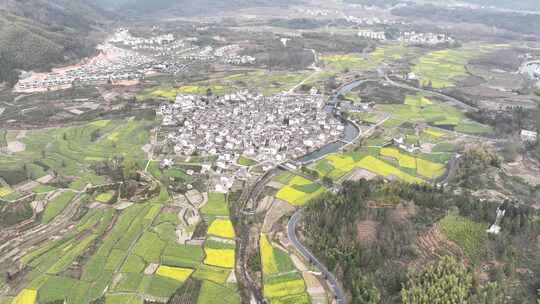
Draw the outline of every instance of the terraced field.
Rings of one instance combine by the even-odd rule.
[[[94,163],[118,156],[129,156],[135,159],[145,159],[144,151],[140,148],[149,141],[149,131],[155,122],[143,120],[128,119],[124,120],[103,120],[77,126],[30,131],[22,141],[27,147],[24,151],[10,155],[4,154],[0,156],[0,166],[2,170],[0,174],[8,183],[19,183],[26,179],[29,168],[36,167],[42,170],[34,170],[33,178],[39,178],[45,175],[49,169],[66,176],[76,177],[77,182],[72,183],[73,188],[79,188],[86,182],[103,183],[103,178],[95,175],[88,167]]]
[[[277,304],[284,303],[295,303],[306,304],[310,303],[309,297],[305,290],[306,288],[302,275],[296,269],[288,254],[280,249],[274,248],[268,239],[267,235],[261,233],[260,240],[261,263],[263,267],[264,296],[271,303]]]

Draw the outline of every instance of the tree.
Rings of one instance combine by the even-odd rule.
[[[132,159],[131,158],[127,158],[123,160],[122,164],[122,168],[123,180],[125,181],[130,179],[134,179],[136,176],[137,167],[137,163]]]
[[[401,292],[402,298],[402,303],[407,304],[454,304],[466,303],[470,296],[469,291],[472,286],[472,276],[465,268],[463,264],[456,261],[454,257],[446,256],[437,262],[429,266],[422,271],[410,272],[408,276],[408,280]]]

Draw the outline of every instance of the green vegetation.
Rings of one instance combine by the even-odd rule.
[[[483,134],[492,132],[492,128],[478,123],[466,118],[464,114],[453,106],[448,105],[422,97],[420,95],[413,97],[407,96],[404,104],[383,104],[377,105],[377,109],[383,112],[391,114],[394,121],[393,126],[399,125],[405,122],[424,122],[437,127],[442,127],[461,132],[471,134]],[[438,135],[438,133],[431,131],[431,135]],[[389,122],[384,126],[392,127]]]
[[[71,201],[75,196],[75,193],[70,191],[66,191],[61,193],[49,202],[47,204],[42,216],[42,223],[48,223],[64,210]]]
[[[257,164],[257,162],[253,160],[243,156],[239,156],[241,157],[238,160],[238,164],[242,166],[253,166]]]
[[[208,195],[208,201],[206,205],[202,209],[201,207],[201,212],[206,215],[215,216],[229,216],[229,210],[227,204],[225,195],[221,193],[209,192]]]
[[[505,302],[504,296],[501,290],[498,288],[496,283],[490,283],[485,287],[473,294],[472,276],[466,269],[462,263],[456,261],[453,257],[445,256],[439,261],[428,266],[420,272],[416,271],[411,271],[408,276],[407,284],[404,287],[401,292],[402,303],[408,304],[455,303],[471,303],[475,304],[486,303],[501,304]]]
[[[73,176],[79,177],[71,187],[80,189],[84,182],[100,182],[103,178],[97,178],[94,172],[90,169],[90,165],[101,161],[105,161],[114,157],[124,157],[129,156],[135,159],[145,159],[144,152],[140,148],[148,142],[149,130],[154,123],[149,121],[130,119],[124,120],[107,120],[97,121],[83,125],[60,128],[38,130],[30,132],[23,140],[27,150],[11,155],[1,155],[0,160],[1,169],[0,176],[4,178],[11,184],[19,183],[25,180],[27,176],[28,165],[38,162],[47,166],[60,175]]]
[[[114,196],[115,196],[115,192],[113,191],[109,191],[107,192],[101,193],[95,197],[96,201],[102,203],[107,204],[111,203]]]
[[[438,223],[438,226],[447,237],[461,247],[466,255],[473,263],[477,263],[485,258],[486,252],[487,233],[488,225],[474,222],[471,220],[455,214],[449,214]]]
[[[497,46],[485,45],[469,45],[456,49],[451,49],[432,52],[419,58],[416,64],[413,68],[413,72],[419,76],[422,85],[438,89],[454,86],[457,81],[464,79],[467,75],[466,66],[470,60],[478,57],[487,52],[494,50]]]
[[[197,304],[212,304],[229,303],[233,304],[237,303],[239,304],[241,299],[234,288],[230,286],[219,285],[210,281],[204,281],[201,288]]]
[[[374,69],[383,62],[397,61],[402,59],[415,53],[414,49],[401,45],[388,45],[379,47],[369,54],[364,58],[358,54],[346,54],[326,55],[321,57],[321,61],[326,65],[326,67],[332,70],[344,71],[365,70]]]

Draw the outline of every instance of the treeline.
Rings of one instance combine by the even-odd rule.
[[[337,194],[326,194],[310,203],[304,214],[304,228],[308,246],[339,278],[351,299],[351,303],[393,303],[400,303],[402,287],[407,281],[407,264],[419,257],[415,244],[417,234],[435,223],[451,209],[457,209],[461,215],[476,221],[493,223],[499,203],[481,201],[464,192],[459,194],[438,187],[361,180],[357,182],[345,182],[341,191]],[[515,247],[513,240],[518,237],[525,238],[539,234],[540,230],[534,210],[506,202],[507,214],[501,224],[505,235],[501,237],[500,252],[507,254]],[[413,202],[417,209],[416,213],[409,216],[408,220],[403,220],[390,208],[372,208],[376,204],[395,205],[401,202]],[[358,222],[366,220],[378,223],[375,241],[367,245],[358,234]]]
[[[277,27],[292,29],[314,29],[322,27],[329,23],[326,21],[313,19],[301,18],[295,19],[274,19],[269,22],[269,25]]]
[[[265,46],[258,46],[245,51],[244,54],[254,56],[258,62],[265,65],[270,69],[281,69],[298,70],[306,68],[314,62],[314,56],[312,52],[297,46],[289,46],[285,47],[277,40],[266,41]]]
[[[361,39],[357,39],[347,35],[342,35],[338,34],[332,35],[329,33],[303,33],[301,38],[295,38],[288,42],[288,46],[309,49],[314,49],[320,52],[363,52],[367,48],[371,46],[374,47],[369,41]]]

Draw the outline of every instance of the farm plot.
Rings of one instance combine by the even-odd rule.
[[[261,234],[260,241],[261,262],[263,270],[264,296],[272,303],[310,303],[309,298],[305,290],[305,283],[302,276],[295,268],[293,263],[288,254],[277,248],[273,247],[266,234]]]
[[[492,132],[491,127],[480,124],[469,119],[460,111],[454,107],[434,100],[429,104],[424,97],[416,96],[414,97],[407,97],[404,104],[395,104],[391,105],[385,104],[380,104],[376,106],[377,110],[390,114],[395,123],[394,127],[406,122],[416,123],[421,122],[429,124],[433,126],[447,129],[469,134],[483,134]],[[434,129],[428,129],[428,134],[438,137],[442,136],[439,131],[434,132]],[[384,125],[387,127],[393,127],[389,125]]]
[[[232,239],[236,236],[235,235],[234,229],[232,223],[229,219],[224,219],[218,218],[213,221],[210,225],[208,229],[208,235],[210,235],[223,238]]]
[[[325,65],[327,69],[340,71],[353,70],[366,70],[375,69],[378,65],[384,61],[397,61],[414,53],[414,49],[401,45],[389,45],[387,46],[380,46],[371,53],[368,54],[365,58],[358,54],[334,54],[321,56],[321,60]]]
[[[210,192],[208,195],[208,201],[206,205],[201,209],[201,213],[212,216],[229,216],[229,210],[226,201],[225,195],[221,193]]]
[[[315,167],[321,176],[327,176],[334,180],[338,180],[350,172],[357,168],[364,169],[381,176],[389,178],[392,177],[398,178],[403,181],[411,183],[424,183],[425,181],[413,175],[403,171],[399,168],[393,166],[389,163],[379,159],[379,149],[374,149],[373,151],[369,150],[361,152],[342,154],[334,154],[328,156],[315,165]],[[405,165],[411,166],[411,159],[408,158],[403,161]],[[334,169],[322,171],[321,166],[326,166]],[[320,165],[321,162],[325,163],[324,165]]]
[[[42,223],[48,223],[64,210],[71,201],[75,196],[75,192],[67,191],[63,192],[50,201],[47,205],[42,215]]]
[[[280,189],[276,195],[276,198],[280,199],[289,203],[294,206],[300,206],[304,205],[312,199],[318,196],[327,190],[320,185],[312,182],[302,177],[298,176],[294,176],[287,184],[287,185]]]
[[[419,58],[413,67],[412,71],[418,76],[422,85],[426,86],[430,86],[437,89],[441,89],[454,86],[459,81],[463,79],[467,76],[466,66],[470,60],[476,58],[497,48],[497,46],[483,45],[470,45],[459,48],[436,51],[427,54]]]
[[[185,282],[193,272],[193,269],[175,267],[165,266],[159,266],[159,267],[156,272],[157,275],[169,278],[176,280],[180,282]]]
[[[144,159],[145,155],[141,147],[148,142],[150,129],[154,122],[150,121],[130,119],[122,120],[102,120],[82,125],[59,128],[36,130],[29,132],[23,140],[26,147],[25,151],[12,154],[0,156],[0,166],[4,169],[0,174],[9,184],[20,183],[27,179],[29,169],[38,166],[45,170],[52,170],[62,175],[79,177],[77,179],[86,182],[96,180],[95,174],[90,168],[90,164],[117,156],[130,157],[134,159]],[[72,187],[78,189],[82,188],[83,184],[79,183]]]
[[[383,148],[379,151],[381,155],[387,157],[397,160],[401,168],[410,169],[416,172],[416,174],[428,179],[434,179],[439,177],[443,175],[445,171],[445,165],[438,163],[433,162],[409,155],[402,152],[396,148]]]
[[[183,86],[178,88],[164,87],[151,88],[143,91],[136,96],[137,101],[157,100],[162,100],[175,101],[178,94],[206,95],[210,91],[214,94],[221,95],[232,92],[232,88],[221,85],[197,86],[199,85],[189,85],[187,86]]]
[[[242,301],[234,287],[235,286],[227,285],[227,286],[214,283],[210,281],[204,281],[202,285],[197,303],[200,304],[219,304],[223,303],[238,304]]]
[[[296,270],[288,254],[279,249],[274,248],[268,239],[267,234],[261,234],[260,239],[260,243],[261,261],[263,268],[263,273],[267,276],[294,271]]]
[[[206,240],[205,244],[204,251],[206,255],[204,262],[206,265],[219,267],[224,268],[234,268],[235,262],[235,245],[216,241]]]

